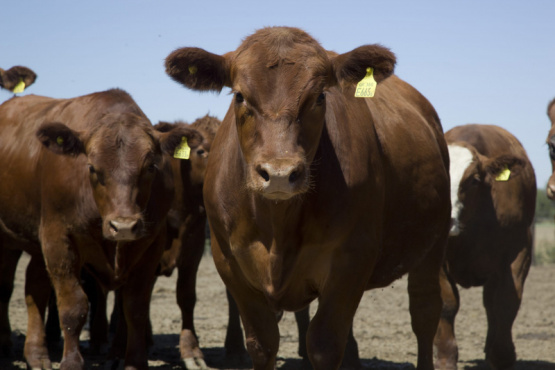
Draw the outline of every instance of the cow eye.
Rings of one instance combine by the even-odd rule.
[[[151,174],[155,172],[156,172],[157,168],[156,164],[153,163],[147,166],[147,172]]]
[[[325,99],[325,93],[321,93],[318,97],[316,101],[316,103],[319,107],[320,106],[324,103]]]
[[[205,150],[203,149],[199,149],[198,151],[197,149],[197,154],[198,156],[202,156],[205,152]]]
[[[237,103],[242,103],[244,102],[244,98],[242,94],[238,92],[237,92],[235,96],[235,99]]]
[[[550,143],[548,144],[549,150],[549,154],[551,159],[554,160],[555,160],[555,145]]]
[[[93,165],[89,164],[88,166],[90,174],[94,174],[96,171],[96,170]]]

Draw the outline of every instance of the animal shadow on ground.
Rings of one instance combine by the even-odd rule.
[[[548,362],[544,361],[527,361],[517,360],[514,369],[517,370],[555,370],[555,363]],[[458,366],[464,370],[489,370],[491,369],[488,365],[485,360],[474,360],[466,362],[468,363],[464,367]]]

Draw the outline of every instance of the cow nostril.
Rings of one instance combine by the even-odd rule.
[[[289,177],[289,182],[292,183],[296,182],[299,179],[300,175],[300,171],[293,171]]]
[[[135,221],[131,229],[131,232],[135,233],[139,230],[140,226],[140,222],[139,221]]]
[[[111,221],[109,223],[110,228],[113,233],[118,233],[118,231],[119,231],[117,226]]]
[[[258,169],[257,171],[260,176],[267,182],[270,180],[270,177],[267,171],[263,169]]]

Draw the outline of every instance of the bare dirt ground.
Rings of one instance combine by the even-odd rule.
[[[411,330],[405,278],[387,288],[366,292],[355,317],[354,328],[364,368],[387,370],[413,369],[416,363],[416,340]],[[525,288],[523,303],[513,329],[518,358],[516,370],[555,369],[555,265],[532,266]],[[232,366],[226,364],[223,346],[227,321],[227,304],[224,287],[216,271],[210,256],[205,256],[199,269],[197,290],[198,296],[195,323],[208,366],[218,369],[227,369]],[[180,315],[175,298],[176,273],[170,278],[160,277],[155,287],[151,307],[154,336],[154,344],[149,353],[149,366],[154,369],[181,369],[178,347],[180,324]],[[484,361],[483,348],[487,326],[481,296],[481,288],[461,290],[461,307],[456,323],[460,355],[459,369],[488,369]],[[14,358],[0,358],[0,370],[26,369],[22,352],[27,320],[23,292],[23,279],[27,258],[22,258],[17,274],[16,289],[12,297],[10,308],[14,344]],[[302,364],[297,352],[297,331],[293,313],[286,313],[280,323],[281,341],[277,369],[300,369]],[[83,335],[82,349],[88,369],[109,369],[112,364],[105,362],[102,356],[88,356],[88,343]],[[59,368],[60,349],[50,352],[55,368]]]

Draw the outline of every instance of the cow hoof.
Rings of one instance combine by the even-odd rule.
[[[201,370],[209,369],[204,360],[205,359],[199,358],[185,358],[187,359],[183,359],[185,368],[189,370]]]
[[[30,368],[32,370],[51,370],[52,368],[52,366],[50,360],[46,359],[45,359],[41,361],[40,360],[41,364],[38,366],[31,366],[27,367]]]

